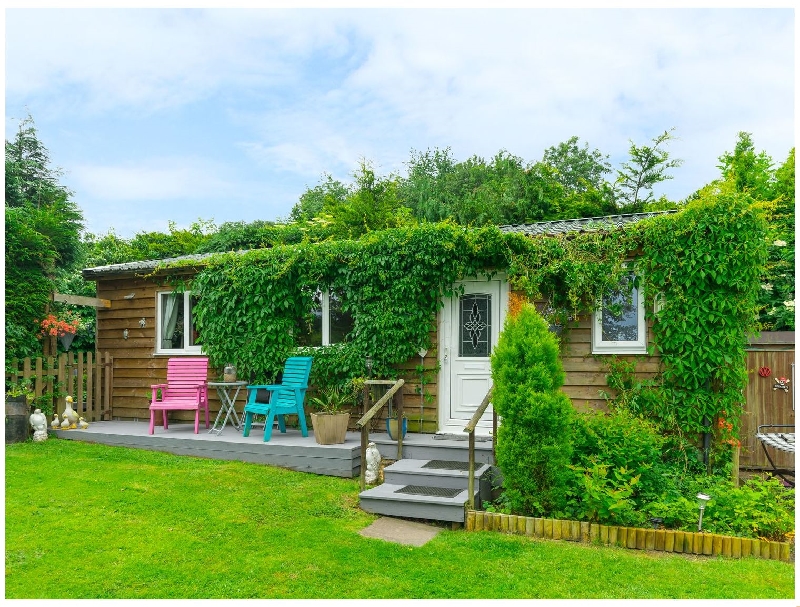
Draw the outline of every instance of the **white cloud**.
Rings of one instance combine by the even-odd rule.
[[[71,173],[74,188],[87,196],[108,202],[131,202],[203,199],[217,199],[222,198],[236,191],[237,185],[219,175],[225,171],[224,167],[217,167],[199,159],[167,159],[151,159],[143,163],[120,166],[104,165],[81,165],[72,168]]]
[[[531,162],[540,159],[545,149],[575,135],[619,162],[626,159],[630,139],[641,145],[674,125],[678,138],[668,149],[686,162],[661,190],[679,199],[717,176],[717,156],[733,148],[739,130],[753,133],[755,144],[781,163],[794,143],[794,14],[785,10],[397,10],[136,10],[6,10],[6,103],[12,116],[28,103],[37,122],[45,115],[52,133],[64,132],[74,156],[67,167],[79,200],[235,200],[220,221],[286,215],[305,184],[313,184],[324,171],[346,180],[361,156],[374,161],[382,172],[402,171],[411,150],[450,146],[459,161],[474,154],[490,157],[503,148]],[[119,147],[111,158],[98,158],[89,143],[80,150],[73,140],[102,141],[106,127],[109,140],[133,141],[118,134],[142,115],[162,117],[158,124],[176,124],[152,135],[170,156],[156,162],[146,145]],[[192,121],[202,122],[204,136],[219,138],[212,160],[181,146],[181,128],[194,128]]]

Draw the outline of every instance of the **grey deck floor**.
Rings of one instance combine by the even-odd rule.
[[[61,430],[49,430],[50,434],[65,439],[168,452],[183,455],[269,464],[301,471],[333,476],[354,477],[360,473],[360,433],[348,433],[345,443],[334,445],[317,445],[310,429],[305,439],[297,429],[288,428],[285,435],[274,429],[270,442],[263,442],[263,426],[251,428],[250,437],[245,437],[233,426],[227,425],[220,434],[210,433],[201,425],[199,434],[194,434],[194,424],[172,423],[167,431],[157,426],[153,435],[149,435],[149,423],[145,421],[103,421],[91,423],[87,429]]]
[[[149,435],[149,421],[115,421],[92,422],[86,430],[49,430],[51,435],[63,439],[161,451],[183,455],[275,465],[300,471],[332,476],[352,478],[360,475],[360,433],[348,432],[345,443],[334,445],[320,445],[316,443],[311,428],[308,437],[302,437],[299,430],[290,428],[283,434],[275,429],[269,442],[263,442],[263,426],[251,428],[250,437],[245,437],[231,425],[227,425],[219,436],[204,429],[202,423],[199,434],[195,434],[193,423],[172,423],[168,430],[156,426],[154,435]],[[436,438],[431,434],[409,434],[403,440],[408,450],[433,446],[440,448],[466,449],[467,441]],[[370,439],[378,444],[383,456],[392,459],[394,442],[385,433],[370,433]],[[477,444],[477,449],[487,449],[491,443]]]

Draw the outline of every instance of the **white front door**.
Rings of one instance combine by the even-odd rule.
[[[501,279],[485,280],[476,279],[461,282],[465,292],[460,296],[446,299],[441,317],[442,321],[439,328],[441,373],[440,380],[440,433],[463,434],[463,430],[492,386],[490,356],[503,325],[508,296],[507,282]],[[490,405],[476,428],[476,434],[488,435],[492,427],[492,409]]]

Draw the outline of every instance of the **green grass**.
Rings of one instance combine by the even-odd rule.
[[[488,532],[470,533],[445,529],[424,547],[410,547],[362,537],[357,533],[376,518],[358,509],[358,480],[325,477],[246,463],[204,459],[52,439],[6,446],[6,598],[616,598],[792,598],[794,594],[794,565],[769,560],[691,557],[540,540]]]

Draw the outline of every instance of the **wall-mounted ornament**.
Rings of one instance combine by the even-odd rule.
[[[765,377],[765,378],[771,375],[771,370],[768,366],[764,366],[759,369],[758,372],[761,377]]]
[[[787,393],[789,392],[788,383],[791,383],[789,379],[783,377],[777,378],[776,376],[775,381],[775,385],[773,386],[773,390],[782,390]]]

